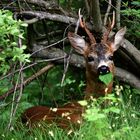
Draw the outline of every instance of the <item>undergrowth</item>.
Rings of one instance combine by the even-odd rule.
[[[105,97],[102,97],[98,99],[91,99],[91,103],[86,103],[87,105],[87,109],[85,114],[84,115],[84,123],[79,127],[81,128],[75,128],[71,127],[71,129],[67,130],[61,130],[63,129],[57,127],[55,124],[49,125],[45,123],[44,122],[39,125],[39,127],[28,128],[22,124],[20,123],[19,119],[16,119],[13,126],[10,131],[6,131],[6,125],[5,125],[8,121],[7,119],[6,121],[6,116],[0,117],[2,124],[1,122],[0,131],[0,139],[5,140],[20,140],[18,139],[25,140],[79,140],[139,140],[140,134],[140,121],[139,116],[140,118],[139,107],[139,96],[140,92],[138,90],[132,89],[128,86],[123,87],[121,86],[116,86],[114,93],[109,95]],[[86,102],[84,101],[80,103],[83,104]],[[5,110],[8,112],[8,108]],[[1,109],[1,111],[3,111],[4,112],[5,111]],[[7,115],[8,118],[8,113]]]

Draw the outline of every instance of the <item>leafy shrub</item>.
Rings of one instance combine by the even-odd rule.
[[[127,1],[125,4],[123,1],[123,6],[126,8],[123,10],[121,10],[122,15],[126,18],[123,18],[122,24],[125,24],[122,26],[127,26],[127,34],[131,41],[133,41],[134,45],[135,43],[136,42],[134,41],[139,40],[140,36],[140,23],[139,25],[140,21],[140,9],[138,8],[137,8],[140,4],[140,2],[138,1],[133,1],[132,3],[131,1],[131,6],[128,6],[128,5]]]
[[[23,27],[25,27],[28,25],[24,23],[23,22],[14,20],[10,11],[4,10],[0,10],[0,72],[1,74],[5,74],[10,68],[10,66],[14,61],[14,63],[18,61],[23,62],[29,62],[29,54],[25,54],[24,51],[26,48],[26,46],[22,44],[22,47],[19,47],[18,43],[19,39],[24,39],[23,34],[24,36],[24,32]]]

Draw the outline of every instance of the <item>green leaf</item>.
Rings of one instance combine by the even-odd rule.
[[[105,84],[107,85],[111,82],[113,78],[113,74],[111,73],[107,73],[109,74],[101,75],[99,77],[100,81],[101,81]]]
[[[19,29],[15,28],[11,28],[11,32],[9,32],[13,35],[18,35],[19,33]]]
[[[28,47],[26,45],[22,45],[22,49],[24,50]]]
[[[104,112],[107,113],[113,112],[114,113],[119,114],[120,113],[120,109],[115,107],[111,107],[107,109],[104,109]]]
[[[0,18],[0,25],[1,27],[4,23],[4,22],[3,18]]]
[[[100,113],[100,110],[96,108],[89,108],[91,109],[87,109],[85,114],[83,115],[86,120],[89,121],[96,121],[102,119],[106,117],[106,115],[102,113]]]
[[[83,101],[78,101],[79,104],[83,106],[87,106],[87,104],[88,104],[86,100],[81,100]]]
[[[29,25],[26,23],[22,23],[21,26],[26,27]]]
[[[132,89],[133,93],[136,94],[140,95],[140,90],[138,89]]]
[[[130,3],[137,6],[139,6],[140,4],[140,2],[138,1],[134,1]]]

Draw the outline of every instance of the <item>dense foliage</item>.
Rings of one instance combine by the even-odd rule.
[[[0,58],[0,73],[2,74],[6,74],[6,73],[10,68],[12,65],[12,63],[14,63],[18,61],[25,62],[29,62],[28,57],[29,59],[29,55],[23,53],[26,48],[25,44],[24,46],[23,44],[21,48],[19,48],[18,44],[18,40],[19,38],[24,39],[23,35],[24,31],[22,27],[27,27],[27,24],[23,23],[24,22],[14,20],[12,16],[12,13],[8,11],[0,10],[0,49],[1,53]]]
[[[124,9],[122,10],[121,11],[123,17],[123,21],[122,23],[123,25],[127,25],[128,30],[127,34],[130,39],[133,43],[133,44],[137,44],[136,45],[140,50],[138,43],[139,45],[139,41],[138,41],[140,37],[140,31],[139,33],[140,26],[139,21],[140,23],[140,9],[139,11],[140,5],[140,1],[132,1],[130,6],[129,7],[128,2],[124,3],[126,2],[123,2]]]

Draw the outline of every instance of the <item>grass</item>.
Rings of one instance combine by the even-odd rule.
[[[41,124],[40,127],[34,127],[29,129],[19,122],[18,118],[14,123],[13,129],[10,130],[12,131],[6,131],[6,127],[8,123],[9,117],[10,109],[6,108],[2,108],[1,110],[1,114],[0,121],[1,119],[0,132],[0,140],[35,140],[139,140],[140,136],[140,115],[139,111],[140,105],[139,101],[140,99],[139,95],[140,91],[132,89],[130,87],[126,87],[120,90],[120,88],[116,89],[115,93],[119,94],[117,95],[112,94],[106,97],[97,99],[94,99],[89,103],[88,104],[86,113],[84,115],[85,120],[84,122],[79,129],[76,129],[72,128],[69,130],[63,130],[57,127],[55,124],[51,125],[44,123]],[[105,101],[108,100],[109,104],[104,107],[103,106],[104,101]],[[20,113],[17,112],[18,117]]]

